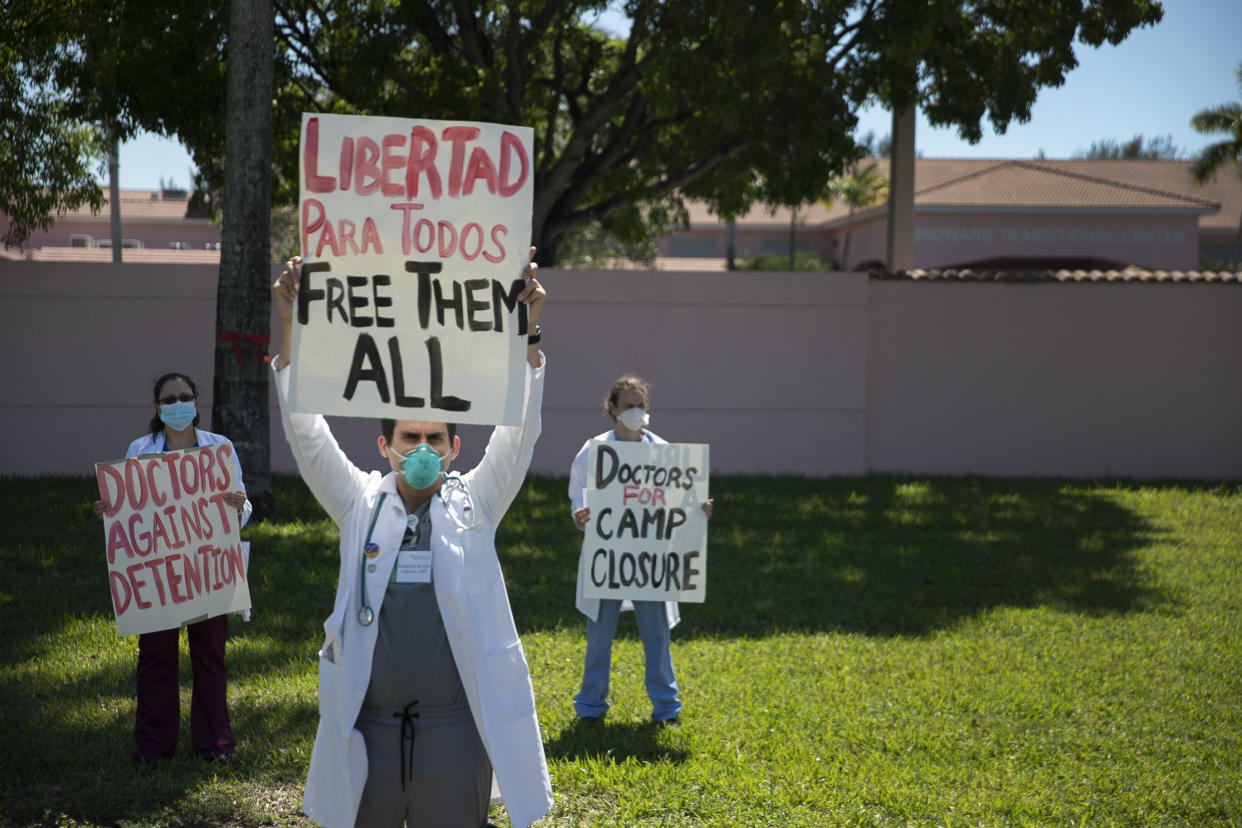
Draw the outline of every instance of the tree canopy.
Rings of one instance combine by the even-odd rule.
[[[1163,10],[1156,0],[988,0],[964,5],[956,0],[680,0],[630,0],[611,4],[602,0],[445,0],[401,3],[394,0],[276,0],[274,159],[274,200],[287,204],[296,198],[296,145],[301,111],[317,111],[504,122],[532,126],[537,139],[533,230],[541,261],[552,264],[576,233],[588,232],[636,245],[684,213],[681,198],[702,199],[722,215],[740,214],[754,201],[795,205],[819,198],[827,180],[862,154],[852,137],[856,110],[867,100],[901,108],[916,104],[936,126],[956,125],[963,138],[978,140],[985,118],[1001,132],[1013,121],[1026,121],[1040,88],[1059,85],[1076,63],[1073,46],[1118,43],[1134,28],[1159,22]],[[189,147],[210,189],[219,189],[224,161],[224,0],[105,0],[61,3],[22,0],[19,5],[92,9],[96,19],[113,14],[118,25],[77,28],[62,87],[79,89],[84,120],[114,117],[122,124],[179,136]],[[600,10],[616,6],[631,23],[625,36],[613,36],[592,25]]]
[[[1205,146],[1195,159],[1191,171],[1192,180],[1201,185],[1210,180],[1219,168],[1233,163],[1238,174],[1242,178],[1242,98],[1200,111],[1191,120],[1191,127],[1203,134],[1223,134],[1225,139]],[[1233,265],[1235,269],[1242,268],[1242,221],[1240,221]],[[1235,70],[1240,94],[1242,94],[1242,61]]]
[[[1178,160],[1182,155],[1182,150],[1175,144],[1171,135],[1159,136],[1149,139],[1140,134],[1127,141],[1104,139],[1092,143],[1088,149],[1076,152],[1073,157],[1078,159],[1103,160],[1137,159],[1142,160]]]

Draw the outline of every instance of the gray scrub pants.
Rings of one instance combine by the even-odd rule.
[[[456,705],[424,708],[417,704],[409,709],[419,716],[405,718],[407,738],[412,725],[414,738],[411,761],[409,738],[402,739],[403,722],[401,709],[363,707],[355,725],[364,737],[369,767],[355,826],[361,828],[479,828],[487,823],[492,771],[490,762],[467,704]]]

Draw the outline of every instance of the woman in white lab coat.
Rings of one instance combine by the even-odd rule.
[[[175,751],[180,723],[178,668],[180,627],[139,635],[136,677],[135,759],[140,762],[153,762],[171,758]],[[227,671],[224,657],[229,618],[223,615],[186,625],[193,679],[191,702],[191,738],[193,751],[205,760],[230,760],[236,749],[226,702]],[[153,386],[154,414],[147,433],[130,442],[126,458],[228,442],[227,437],[196,428],[199,422],[197,386],[189,376],[175,372],[158,377]],[[225,495],[223,502],[237,510],[244,527],[253,509],[243,488],[241,467],[233,453],[238,490]],[[95,514],[101,517],[111,505],[101,500],[94,503]]]

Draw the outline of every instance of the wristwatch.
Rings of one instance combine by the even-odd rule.
[[[541,341],[542,329],[540,325],[536,324],[532,333],[528,337],[528,345],[533,345],[537,344]]]

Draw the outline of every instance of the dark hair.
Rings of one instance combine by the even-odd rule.
[[[170,372],[155,380],[153,390],[153,399],[156,405],[159,405],[162,386],[171,380],[179,379],[185,382],[190,388],[197,401],[198,395],[196,384],[190,377],[182,373],[176,372]],[[155,434],[163,430],[165,426],[158,413],[150,420],[149,429],[151,434]],[[197,427],[200,421],[200,416],[197,411],[192,426]]]
[[[637,390],[644,396],[644,408],[648,408],[650,403],[649,383],[636,375],[626,374],[617,379],[604,399],[603,404],[604,413],[615,422],[616,418],[609,406],[615,406],[620,395],[623,391],[632,389]]]
[[[396,419],[385,418],[380,420],[382,434],[389,445],[391,445],[395,429]],[[447,430],[450,444],[456,436],[457,430],[457,423],[445,423]]]

